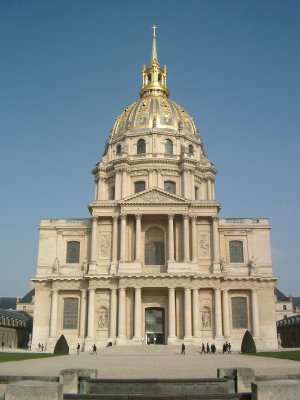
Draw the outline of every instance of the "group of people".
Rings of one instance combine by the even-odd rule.
[[[226,341],[223,345],[223,354],[226,354],[231,353],[231,344],[227,342]]]
[[[45,352],[46,350],[46,344],[44,347],[44,344],[40,344],[39,342],[38,346],[38,350],[43,352],[45,348]]]
[[[208,342],[205,347],[204,343],[203,342],[201,348],[201,354],[204,353],[210,353],[215,354],[216,352],[216,348],[215,344],[211,344],[210,346]]]

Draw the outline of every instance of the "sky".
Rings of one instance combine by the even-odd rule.
[[[219,171],[216,180],[216,197],[222,204],[221,217],[268,217],[272,226],[271,241],[274,274],[278,277],[278,288],[287,295],[300,296],[299,234],[300,160],[299,156],[300,98],[300,0],[184,0],[119,1],[73,0],[0,0],[0,211],[1,215],[0,236],[0,297],[24,296],[29,289],[29,280],[35,275],[38,245],[38,226],[41,218],[89,218],[87,204],[93,200],[94,186],[91,171],[102,156],[104,145],[116,118],[128,105],[137,100],[141,81],[141,67],[150,62],[152,25],[157,25],[157,45],[160,64],[168,66],[168,85],[172,98],[194,118],[209,158]]]

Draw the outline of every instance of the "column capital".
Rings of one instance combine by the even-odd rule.
[[[118,222],[119,217],[117,216],[112,216],[112,220],[115,222]]]
[[[83,294],[87,293],[87,289],[80,289],[80,292]]]
[[[193,222],[196,222],[197,220],[197,216],[193,215],[190,217]]]
[[[56,288],[52,288],[51,291],[54,295],[55,292],[57,294],[59,291],[60,290]]]
[[[190,218],[189,214],[183,214],[183,218],[186,220]]]
[[[174,218],[174,214],[168,214],[168,218],[169,220],[173,220]]]
[[[219,219],[220,218],[216,215],[214,215],[211,217],[214,222],[217,222]]]
[[[98,216],[92,216],[91,219],[92,222],[97,222],[98,220]]]
[[[142,218],[142,214],[135,214],[136,221],[137,220]]]
[[[120,214],[121,221],[122,220],[126,220],[127,216],[127,214]]]
[[[90,288],[88,289],[89,293],[95,293],[95,289],[94,288]]]

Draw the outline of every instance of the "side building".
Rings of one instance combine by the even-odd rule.
[[[151,343],[158,344],[200,344],[205,341],[221,346],[224,341],[230,341],[233,349],[239,349],[245,330],[251,331],[258,349],[277,348],[274,293],[276,281],[272,271],[270,243],[270,226],[267,218],[245,218],[227,219],[219,217],[220,205],[215,196],[215,178],[217,171],[206,155],[199,132],[189,114],[169,97],[166,66],[161,67],[157,58],[156,35],[154,30],[150,65],[142,68],[142,83],[139,100],[125,108],[114,124],[106,144],[103,156],[94,169],[95,196],[89,207],[91,219],[43,219],[39,226],[39,249],[36,275],[32,280],[35,287],[35,301],[33,339],[33,349],[40,342],[47,343],[47,350],[53,349],[59,337],[64,334],[71,350],[79,343],[89,351],[93,342],[102,347],[109,341],[118,345]]]

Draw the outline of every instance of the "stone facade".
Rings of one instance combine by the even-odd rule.
[[[167,70],[158,63],[156,49],[156,37],[154,33],[150,66],[143,67],[140,100],[127,107],[117,119],[106,144],[103,156],[93,171],[95,182],[95,198],[89,205],[91,219],[60,219],[42,220],[39,226],[39,250],[36,276],[32,279],[35,285],[35,299],[33,348],[40,342],[47,343],[47,349],[51,351],[61,334],[65,335],[71,349],[75,349],[78,342],[89,351],[93,342],[100,346],[110,341],[119,345],[151,343],[164,344],[214,342],[218,347],[226,340],[231,342],[233,349],[239,349],[245,330],[251,331],[259,349],[277,347],[275,317],[274,288],[276,280],[272,272],[269,222],[266,218],[219,219],[220,204],[216,201],[214,188],[216,169],[208,159],[199,133],[192,119],[184,109],[170,99],[166,81]]]

